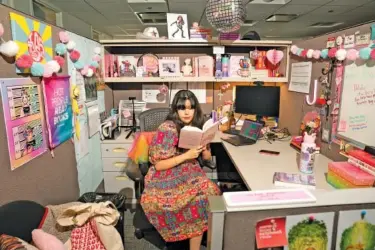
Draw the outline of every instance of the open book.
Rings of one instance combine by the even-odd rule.
[[[212,119],[209,119],[203,126],[202,130],[198,128],[190,126],[186,126],[181,129],[180,134],[179,143],[178,147],[186,149],[189,149],[209,144],[214,138],[215,134],[218,130],[219,126],[219,122],[214,123]]]

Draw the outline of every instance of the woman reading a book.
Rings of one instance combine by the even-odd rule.
[[[211,154],[206,145],[201,145],[200,147],[188,150],[178,148],[178,143],[180,130],[185,126],[194,126],[202,129],[204,121],[203,113],[196,97],[190,90],[181,90],[175,96],[172,103],[171,112],[164,123],[160,125],[154,137],[149,149],[149,160],[153,166],[149,170],[145,178],[145,188],[141,198],[141,204],[145,213],[151,224],[156,228],[166,242],[179,241],[189,239],[190,245],[190,250],[199,250],[203,233],[208,229],[208,216],[207,212],[208,204],[208,196],[220,195],[220,191],[216,184],[209,180],[199,164],[197,158],[201,155],[204,160],[211,160]]]

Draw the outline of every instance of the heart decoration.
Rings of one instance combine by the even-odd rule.
[[[266,56],[269,62],[270,62],[274,65],[278,64],[283,58],[284,57],[284,53],[282,51],[276,50],[269,50],[268,52],[267,50]]]

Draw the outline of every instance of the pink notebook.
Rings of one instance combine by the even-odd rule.
[[[339,176],[345,179],[351,183],[358,186],[371,186],[373,185],[375,181],[375,177],[374,176],[347,162],[331,162],[328,167],[330,171],[334,172],[335,173]]]
[[[229,192],[222,194],[228,207],[246,207],[253,206],[276,205],[288,204],[309,203],[316,202],[316,198],[312,194],[312,193],[305,189],[276,189],[272,190],[251,191],[239,192]]]

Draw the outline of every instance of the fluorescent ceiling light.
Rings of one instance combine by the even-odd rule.
[[[312,28],[330,28],[343,24],[343,22],[319,22],[317,23],[316,23],[310,26]]]
[[[298,15],[294,14],[275,14],[271,16],[266,19],[267,22],[288,22],[298,17]]]

